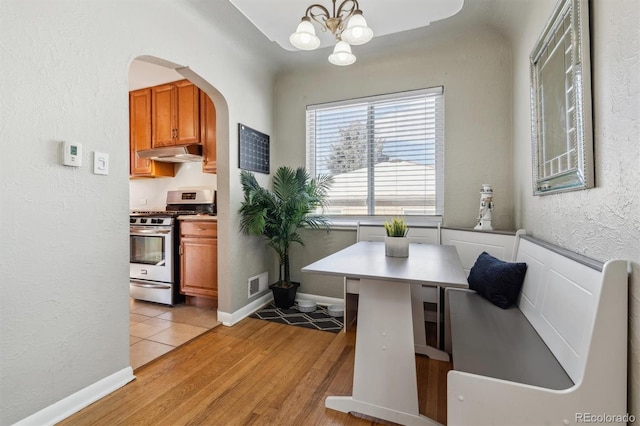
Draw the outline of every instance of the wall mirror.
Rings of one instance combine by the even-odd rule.
[[[531,96],[533,163],[533,194],[537,195],[590,188],[594,186],[593,142],[591,92],[588,0],[560,0],[530,56],[531,68]]]

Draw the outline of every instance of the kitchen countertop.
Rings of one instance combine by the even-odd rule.
[[[178,220],[187,221],[217,221],[217,216],[205,215],[182,215],[177,217]]]

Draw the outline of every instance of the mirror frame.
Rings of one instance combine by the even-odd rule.
[[[594,187],[594,169],[590,56],[588,0],[560,0],[530,55],[533,183],[533,195],[539,195],[585,189]],[[557,112],[545,118],[545,81],[555,80],[556,85],[564,86],[564,104],[557,105],[558,97],[547,96],[547,111]],[[565,69],[561,72],[551,73],[553,64],[546,59],[553,58],[556,45],[559,41],[565,44]],[[551,152],[563,152],[551,159],[546,159],[547,146]],[[547,135],[552,129],[560,129],[557,134]],[[545,64],[550,64],[546,73],[542,73]],[[553,87],[552,82],[547,85]],[[557,101],[552,103],[549,99]]]

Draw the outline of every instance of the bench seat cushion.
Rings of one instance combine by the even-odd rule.
[[[557,390],[566,389],[573,386],[573,382],[541,338],[518,308],[501,309],[474,292],[470,291],[448,289],[451,331],[452,357],[454,370]]]

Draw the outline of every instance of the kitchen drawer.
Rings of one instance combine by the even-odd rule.
[[[180,228],[180,234],[183,236],[210,237],[217,238],[217,222],[211,221],[194,221],[191,220],[187,221],[181,221]]]

